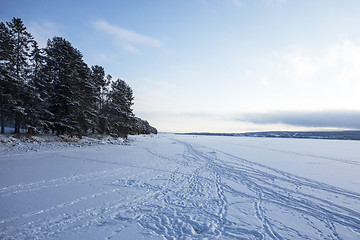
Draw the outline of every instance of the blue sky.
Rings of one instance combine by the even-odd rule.
[[[47,39],[56,36],[64,37],[83,53],[85,61],[90,65],[100,64],[115,78],[122,78],[133,88],[135,97],[134,112],[162,131],[188,132],[192,131],[231,132],[278,130],[360,129],[360,1],[310,0],[192,0],[176,1],[172,0],[146,1],[80,1],[0,0],[0,21],[8,21],[13,17],[20,17],[43,48]]]

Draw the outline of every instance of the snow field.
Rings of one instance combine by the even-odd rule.
[[[6,150],[6,154],[0,155],[0,239],[24,239],[28,238],[47,239],[360,239],[360,178],[358,174],[360,169],[360,141],[343,141],[226,137],[188,136],[161,134],[156,136],[142,136],[132,137],[129,145],[102,145],[75,147],[74,146],[36,151]]]

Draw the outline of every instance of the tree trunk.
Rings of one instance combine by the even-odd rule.
[[[19,134],[20,133],[19,122],[18,118],[19,120],[18,113],[16,113],[15,116],[14,132],[15,134]]]
[[[1,134],[4,134],[5,133],[4,128],[4,112],[3,107],[2,105],[1,112]]]
[[[5,128],[4,123],[4,113],[3,104],[2,102],[1,111],[1,134],[4,134],[5,133],[4,128]]]
[[[0,92],[1,98],[1,134],[4,134],[5,133],[4,128],[5,127],[4,124],[4,99],[3,97],[2,86],[0,90],[2,91]]]

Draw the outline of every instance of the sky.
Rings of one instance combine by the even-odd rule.
[[[41,46],[45,48],[47,39],[57,36],[63,37],[81,51],[87,65],[102,65],[108,75],[125,80],[133,89],[135,98],[133,108],[136,115],[147,120],[161,132],[238,132],[284,130],[337,130],[360,129],[360,1],[356,0],[187,0],[180,1],[170,0],[106,0],[102,1],[80,0],[75,1],[23,0],[0,0],[0,21],[9,21],[14,17],[19,17]]]

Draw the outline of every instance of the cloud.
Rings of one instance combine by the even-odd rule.
[[[321,64],[328,67],[328,69],[335,68],[333,67],[337,67],[341,70],[339,70],[335,80],[338,83],[351,84],[351,86],[358,86],[358,90],[360,90],[359,78],[360,76],[360,46],[359,42],[355,43],[349,40],[345,40],[331,48],[328,52],[326,56],[322,60]]]
[[[257,124],[285,124],[294,126],[305,127],[323,127],[351,129],[360,129],[360,110],[356,111],[349,111],[343,110],[341,111],[320,111],[316,112],[312,111],[298,112],[283,112],[261,113],[250,113],[237,115],[233,119],[238,121],[242,121],[251,122]]]
[[[267,98],[259,111],[270,110],[300,110],[305,109],[309,110],[328,109],[359,109],[360,95],[360,41],[354,41],[346,39],[338,41],[336,44],[326,45],[317,51],[310,51],[306,46],[296,45],[286,46],[282,49],[269,53],[256,62],[250,62],[246,69],[242,72],[243,77],[250,83],[257,86],[258,94]],[[272,104],[266,104],[270,96]]]
[[[61,34],[58,26],[56,23],[46,20],[42,22],[36,22],[34,21],[30,22],[29,27],[28,25],[28,30],[34,37],[37,42],[38,42],[39,46],[43,48],[46,47],[48,38],[49,39],[51,39],[56,36],[60,36]]]
[[[201,112],[179,112],[161,111],[139,111],[138,114],[145,116],[149,118],[161,119],[165,118],[170,119],[216,119],[220,118],[220,115],[215,114],[211,113]]]
[[[301,51],[297,50],[299,51],[289,53],[284,56],[283,57],[284,63],[288,64],[287,65],[285,73],[287,73],[289,78],[296,78],[301,80],[302,81],[309,78],[313,77],[316,71],[316,67],[314,62],[312,58],[311,57],[304,54]]]
[[[140,45],[156,48],[160,48],[161,46],[161,42],[157,39],[144,35],[138,33],[115,25],[113,25],[104,20],[98,20],[93,23],[94,27],[113,37],[116,42],[120,43],[123,48],[128,51],[133,52],[139,52],[139,49],[135,46]]]
[[[239,1],[241,0],[229,0],[234,6],[238,7],[242,7],[243,6],[241,2]]]
[[[123,48],[128,51],[131,52],[135,53],[139,53],[141,51],[132,45],[130,44],[123,44]]]
[[[238,126],[237,122],[249,123],[257,125],[274,125],[278,124],[304,128],[326,128],[349,129],[360,129],[360,110],[338,110],[316,111],[278,111],[263,113],[241,113],[237,114],[229,113],[191,112],[159,111],[143,111],[137,112],[144,117],[151,119],[164,120],[164,119],[173,120],[187,119],[187,121],[196,121],[201,120],[204,124],[209,121],[212,122],[223,122],[224,124]]]
[[[284,130],[284,128],[296,130],[325,129],[337,129],[342,130],[347,129],[360,130],[360,110],[348,111],[298,111],[258,113],[247,113],[235,114],[228,112],[219,113],[201,112],[180,112],[161,110],[149,111],[145,110],[136,112],[137,115],[152,122],[157,124],[162,127],[162,131],[178,131],[182,132],[191,131],[229,132],[250,131],[259,131]]]

